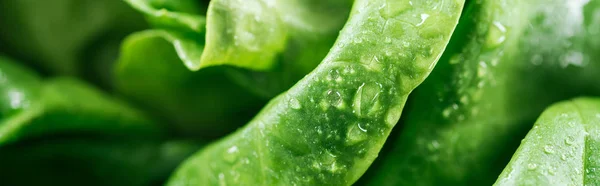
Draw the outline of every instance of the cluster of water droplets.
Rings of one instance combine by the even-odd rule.
[[[318,171],[324,170],[329,172],[332,173],[344,172],[345,168],[346,170],[348,166],[338,162],[338,155],[336,155],[330,152],[330,151],[325,150],[321,152],[320,152],[317,158],[313,162],[311,166],[314,169]]]
[[[470,116],[475,116],[481,113],[480,109],[486,109],[492,106],[488,104],[485,105],[477,104],[481,101],[487,86],[488,87],[496,85],[496,76],[494,72],[504,55],[504,50],[503,43],[505,42],[509,28],[499,21],[491,21],[488,31],[485,35],[485,41],[479,45],[478,41],[470,44],[462,52],[451,57],[449,61],[455,70],[453,83],[448,89],[455,91],[454,94],[458,96],[452,100],[445,100],[450,102],[447,107],[443,109],[441,113],[444,118],[451,118],[460,121],[464,120]],[[482,47],[480,52],[471,52],[468,47]],[[448,93],[442,93],[439,101],[444,101],[443,96]]]

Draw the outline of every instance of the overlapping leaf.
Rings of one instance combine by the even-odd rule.
[[[381,0],[357,0],[350,18],[329,54],[317,68],[285,93],[275,98],[245,127],[200,151],[180,167],[170,180],[169,185],[237,185],[241,184],[260,185],[350,185],[360,177],[375,158],[390,132],[398,120],[408,94],[425,79],[435,65],[445,48],[460,16],[464,1],[450,1],[437,3],[400,1],[396,4]],[[431,16],[426,20],[406,18],[418,12],[427,12]],[[446,8],[435,9],[439,6]]]
[[[365,178],[363,183],[375,185],[487,185],[492,184],[535,119],[544,108],[554,102],[582,95],[600,95],[600,86],[597,82],[600,77],[600,60],[598,42],[599,33],[594,30],[598,22],[598,2],[555,0],[542,5],[531,1],[473,1],[463,17],[447,51],[432,74],[414,93],[404,115],[404,127],[389,144],[390,152],[380,156],[379,160]]]

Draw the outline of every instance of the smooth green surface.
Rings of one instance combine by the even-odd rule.
[[[329,54],[317,68],[285,93],[274,99],[244,128],[199,152],[180,167],[170,180],[168,185],[229,185],[244,184],[267,185],[350,185],[359,178],[375,158],[389,133],[398,120],[408,94],[427,77],[441,55],[457,23],[464,1],[419,2],[399,1],[389,2],[381,0],[373,1],[357,0],[349,20]],[[419,17],[410,17],[414,14],[427,15]]]
[[[106,85],[110,82],[110,76],[106,72],[117,57],[118,44],[127,34],[144,28],[145,24],[142,17],[120,0],[45,0],[41,1],[35,0],[0,0],[0,49],[14,57],[18,57],[20,62],[26,62],[47,74],[74,75],[81,76]]]
[[[600,59],[598,22],[600,22],[598,1],[555,0],[544,3],[533,1],[503,0],[499,1],[473,1],[463,16],[446,52],[430,76],[412,95],[402,121],[404,128],[398,131],[398,137],[390,139],[386,147],[391,151],[382,154],[360,183],[368,185],[488,185],[492,184],[537,116],[549,105],[554,102],[581,95],[600,95]]]
[[[194,142],[178,141],[161,142],[149,139],[139,140],[91,139],[87,135],[80,138],[46,139],[32,143],[21,144],[5,147],[0,147],[0,173],[3,185],[54,185],[58,186],[77,185],[103,186],[107,185],[122,186],[137,186],[160,185],[179,163],[199,148],[198,144]]]
[[[67,134],[71,133],[95,135],[120,136],[156,137],[163,135],[159,127],[140,113],[123,103],[105,95],[98,90],[77,80],[66,78],[57,78],[42,82],[31,72],[5,58],[0,58],[0,97],[11,100],[1,104],[2,118],[0,118],[0,146],[26,138],[48,135]]]
[[[540,117],[524,139],[515,154],[494,185],[517,185],[521,186],[530,185],[600,185],[600,99],[594,98],[579,98],[572,100],[557,103],[547,109]]]
[[[190,135],[206,137],[219,137],[248,121],[266,101],[261,99],[239,86],[224,75],[226,70],[222,67],[213,67],[194,72],[188,70],[181,62],[181,52],[172,44],[185,42],[185,40],[178,40],[177,36],[167,31],[151,30],[132,35],[124,42],[121,59],[115,73],[115,78],[117,90],[133,101],[166,120],[172,122],[170,127],[179,133]]]

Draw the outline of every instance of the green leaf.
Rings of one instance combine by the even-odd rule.
[[[246,127],[200,151],[181,166],[169,181],[169,185],[233,185],[240,184],[265,185],[350,185],[360,177],[375,158],[391,130],[398,120],[408,94],[426,78],[442,53],[457,23],[464,1],[446,1],[442,3],[414,2],[404,1],[387,2],[383,0],[357,0],[349,20],[331,51],[317,68],[285,93],[272,100]],[[429,16],[425,18],[414,18],[409,15],[426,12]]]
[[[114,61],[117,57],[118,45],[113,45],[128,34],[145,27],[143,17],[139,15],[123,2],[118,0],[97,1],[93,0],[21,0],[17,1],[9,0],[0,0],[0,37],[0,44],[7,54],[16,57],[22,61],[32,64],[48,74],[72,75],[82,76],[105,83],[109,83],[108,75],[103,74]],[[100,76],[107,79],[99,79]]]
[[[533,127],[522,141],[520,146],[494,185],[600,185],[599,173],[600,167],[600,99],[594,98],[579,98],[573,100],[561,102],[553,105],[544,111]]]
[[[258,98],[233,82],[225,76],[226,67],[213,67],[194,72],[190,71],[182,64],[181,59],[189,59],[197,57],[198,55],[183,51],[187,48],[202,48],[194,43],[184,43],[190,40],[179,39],[185,35],[176,35],[169,31],[152,30],[137,33],[127,38],[123,45],[122,54],[115,73],[115,82],[118,91],[131,100],[148,108],[151,113],[173,122],[171,127],[180,133],[197,136],[208,137],[219,137],[248,121],[265,101]]]
[[[109,139],[91,139],[87,138],[47,139],[33,143],[27,143],[14,146],[0,147],[0,160],[2,180],[2,184],[9,185],[93,185],[138,186],[153,185],[163,182],[181,161],[199,148],[198,143],[183,141],[175,141],[161,142],[147,139],[137,141],[133,140],[128,141]]]
[[[0,61],[0,97],[8,102],[2,102],[1,109],[2,118],[0,118],[0,146],[26,138],[37,137],[48,135],[67,134],[71,133],[84,134],[98,134],[108,136],[140,136],[150,137],[163,135],[158,126],[140,113],[124,104],[101,93],[96,89],[76,80],[67,78],[58,78],[43,82],[30,72],[3,57]]]
[[[40,88],[41,83],[40,78],[30,71],[18,65],[10,64],[14,62],[7,58],[0,56],[0,121],[22,112],[35,105],[32,105],[31,101],[38,101],[40,98],[41,86]]]
[[[170,2],[155,0],[127,0],[133,7],[147,15],[157,28],[178,32],[189,33],[191,32],[202,35],[206,34],[206,46],[199,60],[195,59],[193,63],[186,63],[187,67],[193,71],[210,66],[223,65],[229,65],[242,68],[261,71],[271,70],[277,67],[278,58],[290,47],[295,44],[288,44],[288,40],[301,40],[305,38],[314,43],[319,43],[324,39],[333,38],[343,23],[350,7],[351,0],[319,1],[312,0],[308,1],[290,0],[277,2],[260,0],[245,1],[237,0],[215,0],[210,2],[206,18],[198,13],[201,8],[190,10],[184,8],[196,5],[192,1]],[[205,43],[200,38],[189,42]],[[311,70],[315,66],[314,62],[309,64]],[[206,33],[203,27],[206,21]],[[321,58],[310,60],[315,61]]]
[[[311,19],[296,20],[297,25],[288,25],[295,28],[286,31],[291,36],[286,46],[289,50],[281,51],[274,67],[269,72],[261,72],[229,66],[212,67],[193,72],[177,66],[181,60],[189,70],[194,71],[204,52],[204,41],[202,33],[197,33],[190,29],[170,27],[156,25],[160,30],[147,31],[133,35],[125,41],[120,61],[115,73],[118,91],[140,104],[150,108],[152,112],[174,123],[179,131],[191,134],[214,137],[222,135],[248,121],[265,101],[286,90],[312,70],[325,55],[330,48],[349,11],[351,1],[345,0],[301,4],[308,9],[293,9],[294,14],[312,14],[319,11],[323,19],[312,15]],[[152,5],[150,1],[135,1],[135,3],[147,3],[143,6],[153,6],[155,10],[163,9],[173,13],[178,13],[179,9],[156,4]],[[327,23],[325,27],[316,27],[323,23]],[[151,57],[146,58],[149,53]]]
[[[288,13],[286,20],[290,21],[294,28],[293,30],[289,30],[289,38],[286,45],[286,49],[278,58],[278,62],[273,68],[266,72],[235,68],[229,71],[227,75],[239,84],[254,93],[265,98],[272,98],[288,89],[307,74],[312,71],[325,56],[332,46],[339,31],[345,22],[352,2],[348,0],[320,1],[303,1],[300,6],[307,6],[308,11],[300,11],[294,8],[300,2],[294,1],[289,1],[284,4],[281,11]],[[298,17],[302,17],[302,22],[296,22]]]
[[[203,8],[196,0],[180,0],[176,1],[156,0],[123,0],[128,3],[132,6],[132,7],[146,15],[148,21],[158,28],[167,28],[176,30],[180,30],[183,32],[192,32],[201,33],[205,31],[206,19],[204,16],[200,16]]]
[[[597,0],[586,4],[582,1],[554,0],[544,3],[532,1],[504,0],[500,1],[473,1],[461,20],[446,52],[430,76],[412,95],[403,120],[404,127],[386,147],[391,151],[383,153],[362,181],[367,185],[491,185],[506,164],[535,119],[547,106],[555,102],[582,95],[600,95],[600,86],[597,82],[600,77],[600,48],[598,44],[600,33],[594,30],[600,19],[597,13],[600,8]]]

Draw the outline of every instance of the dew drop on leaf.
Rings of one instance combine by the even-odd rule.
[[[382,89],[382,85],[377,83],[363,83],[357,90],[354,96],[352,106],[354,113],[358,116],[364,116],[372,113],[382,108],[378,99]]]
[[[527,166],[528,169],[531,170],[535,170],[537,168],[537,164],[533,163],[529,163]]]
[[[544,152],[548,154],[553,154],[555,152],[554,147],[550,145],[546,145],[545,147],[544,145]]]
[[[487,37],[486,45],[491,48],[494,48],[500,45],[505,41],[506,37],[505,35],[507,31],[506,27],[501,23],[497,21],[494,21],[490,26],[490,28]]]
[[[346,144],[349,145],[353,145],[358,143],[367,139],[368,136],[365,129],[362,128],[360,123],[356,123],[358,124],[350,125],[348,128],[346,136]]]
[[[291,98],[289,101],[289,106],[294,109],[300,109],[302,107],[300,102],[296,99],[295,98]]]
[[[569,145],[573,145],[575,141],[575,138],[572,136],[567,136],[567,138],[565,140],[565,144]]]

